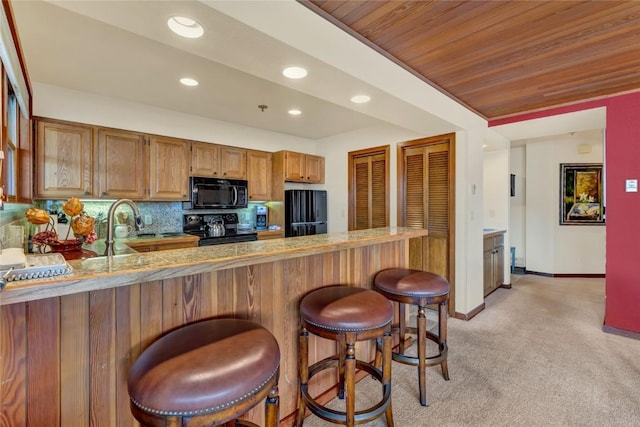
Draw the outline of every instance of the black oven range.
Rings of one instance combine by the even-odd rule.
[[[183,233],[200,236],[199,246],[204,246],[251,241],[257,240],[257,233],[253,231],[238,230],[238,215],[235,213],[226,213],[222,214],[185,214],[183,220]]]

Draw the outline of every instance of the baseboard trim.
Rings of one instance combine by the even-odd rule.
[[[528,270],[525,269],[525,274],[537,275],[540,276],[558,278],[606,278],[606,274],[559,274],[539,272]]]
[[[480,312],[485,309],[485,304],[483,301],[483,303],[468,313],[466,314],[457,312],[456,311],[454,316],[455,318],[467,321],[472,319],[474,317]]]
[[[640,340],[640,333],[616,328],[611,326],[603,325],[603,329],[602,327],[603,332],[621,336],[638,340]]]

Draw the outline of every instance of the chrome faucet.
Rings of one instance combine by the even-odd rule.
[[[109,209],[107,217],[107,234],[105,255],[113,255],[114,237],[114,224],[115,212],[118,207],[123,204],[129,205],[133,211],[136,231],[141,231],[144,227],[144,222],[137,206],[131,199],[119,199],[113,203]]]

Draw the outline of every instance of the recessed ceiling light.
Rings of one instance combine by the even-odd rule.
[[[354,103],[360,104],[369,102],[371,98],[367,95],[355,95],[349,100]]]
[[[297,109],[291,109],[287,111],[289,114],[295,116],[300,115],[302,114],[301,110]]]
[[[487,148],[488,145],[487,144],[483,144],[482,147],[483,148]]]
[[[190,78],[186,78],[186,77],[180,79],[180,83],[186,86],[192,86],[190,87],[198,86],[199,82],[197,80]]]
[[[192,19],[185,17],[175,16],[170,18],[167,22],[168,27],[174,32],[179,35],[186,38],[197,38],[201,37],[204,33],[204,29],[199,23]]]
[[[306,69],[298,66],[292,66],[284,69],[282,73],[286,77],[292,79],[300,79],[306,77],[308,73]]]

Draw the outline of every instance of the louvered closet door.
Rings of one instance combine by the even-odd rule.
[[[388,207],[388,190],[387,153],[382,152],[352,156],[351,177],[352,181],[350,199],[350,214],[349,229],[354,230],[383,227],[387,227],[389,222]]]
[[[445,143],[404,149],[404,192],[405,196],[402,226],[425,228],[429,230],[429,235],[423,239],[422,260],[416,260],[415,267],[424,269],[449,278],[449,219],[450,212],[449,201],[450,197],[449,190],[450,186],[449,177],[449,143]]]

